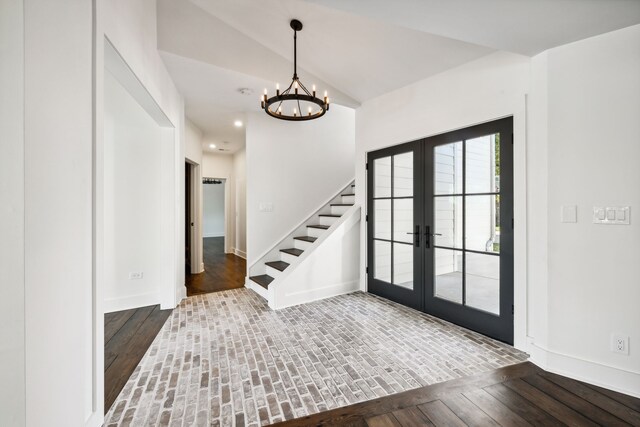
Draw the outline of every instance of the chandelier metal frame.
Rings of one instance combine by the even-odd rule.
[[[316,119],[321,117],[328,111],[330,106],[329,99],[326,92],[323,99],[316,97],[316,90],[309,91],[300,80],[297,74],[297,32],[301,31],[303,27],[302,23],[296,19],[290,20],[290,25],[294,32],[294,69],[292,81],[286,89],[281,92],[277,87],[275,96],[268,98],[268,94],[266,88],[261,100],[261,107],[270,116],[278,119],[292,121],[306,121]],[[292,114],[288,114],[282,111],[282,105],[284,101],[295,101],[297,105]],[[300,103],[300,101],[310,102],[321,108],[315,111],[311,111],[311,106],[307,113],[303,114]],[[275,110],[270,107],[277,104]]]

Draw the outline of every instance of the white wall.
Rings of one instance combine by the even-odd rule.
[[[233,174],[233,156],[228,155],[204,153],[203,156],[203,177],[216,178],[231,178]]]
[[[161,303],[162,287],[167,283],[163,276],[162,234],[163,182],[162,157],[171,155],[171,141],[163,141],[162,129],[110,73],[106,72],[104,76],[105,97],[104,114],[104,169],[105,232],[104,251],[105,279],[103,293],[105,301],[105,313]],[[143,272],[143,278],[132,280],[128,275],[133,272]]]
[[[200,165],[202,164],[203,151],[202,150],[203,133],[198,127],[189,120],[185,118],[185,157],[194,163]]]
[[[0,237],[0,300],[4,302],[0,315],[0,409],[0,425],[15,426],[25,426],[25,352],[24,245],[24,45],[23,0],[0,1],[0,94],[0,127],[3,135],[0,144]]]
[[[514,115],[515,213],[515,250],[518,255],[515,260],[515,347],[525,349],[526,345],[526,225],[525,96],[529,87],[530,59],[519,55],[498,52],[366,102],[356,110],[356,203],[366,206],[365,167],[367,152],[434,135],[507,116]],[[363,216],[361,235],[361,289],[366,289],[366,223]]]
[[[277,120],[261,112],[250,115],[246,130],[247,208],[247,259],[249,267],[301,222],[308,217],[348,184],[353,178],[354,150],[354,110],[333,104],[331,110],[321,119],[308,122],[292,122]],[[259,212],[260,203],[272,203],[273,212]]]
[[[544,218],[548,232],[539,238],[546,238],[547,254],[542,249],[539,262],[548,259],[547,281],[542,273],[538,276],[533,297],[540,315],[533,318],[532,339],[535,351],[540,351],[550,369],[640,396],[640,311],[637,306],[640,299],[640,243],[640,228],[633,213],[640,207],[640,170],[637,165],[640,151],[640,25],[552,49],[534,60],[533,80],[537,83],[541,99],[546,99],[546,109],[538,104],[532,112],[536,119],[534,129],[541,138],[534,142],[545,145],[536,156],[539,164],[547,163],[547,180],[531,180],[530,187],[536,195],[547,195],[548,211],[543,204],[535,214]],[[631,206],[631,226],[610,226],[592,224],[591,219],[593,206]],[[630,337],[630,356],[610,352],[611,333],[621,333]],[[578,206],[578,223],[560,223],[560,211],[562,205]]]
[[[221,237],[225,236],[225,188],[226,184],[224,181],[220,184],[203,184],[203,237]]]
[[[101,326],[93,327],[102,315],[94,310],[92,215],[92,142],[93,138],[92,57],[92,3],[81,0],[58,2],[24,0],[25,68],[24,92],[25,184],[25,326],[26,418],[28,426],[57,425],[101,425],[102,413],[99,376],[103,376],[102,367],[96,368],[98,346],[102,345]]]

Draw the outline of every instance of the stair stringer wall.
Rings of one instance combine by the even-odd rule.
[[[268,295],[269,306],[273,309],[280,309],[359,290],[360,236],[360,206],[353,206],[320,238],[314,244],[313,250],[304,253],[296,266],[282,275],[269,286]]]
[[[319,215],[323,214],[327,214],[331,212],[330,204],[335,203],[341,203],[341,194],[350,189],[354,181],[352,177],[348,184],[344,185],[339,192],[330,198],[323,201],[316,210],[312,212],[302,221],[294,227],[285,235],[280,239],[269,249],[263,253],[253,262],[248,266],[245,286],[252,289],[257,289],[250,285],[249,277],[266,273],[265,262],[272,261],[280,259],[280,249],[289,248],[294,246],[294,236],[307,235],[307,225],[314,224],[319,222]],[[290,268],[292,268],[298,263],[293,263]]]

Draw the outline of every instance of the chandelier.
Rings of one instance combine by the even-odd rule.
[[[294,70],[291,84],[285,90],[280,92],[279,84],[276,85],[276,95],[270,98],[266,88],[261,100],[261,107],[269,115],[279,119],[293,121],[303,121],[316,119],[323,116],[329,109],[329,100],[326,90],[323,99],[316,97],[316,89],[314,84],[311,92],[304,86],[298,77],[297,72],[297,32],[302,30],[303,26],[299,20],[294,19],[289,23],[294,32]]]

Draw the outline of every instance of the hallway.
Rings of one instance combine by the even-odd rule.
[[[199,274],[188,274],[185,279],[187,290],[187,296],[189,296],[239,288],[244,286],[246,271],[246,261],[242,258],[233,254],[224,254],[224,237],[211,237],[203,239],[204,243],[203,246],[204,272]]]

